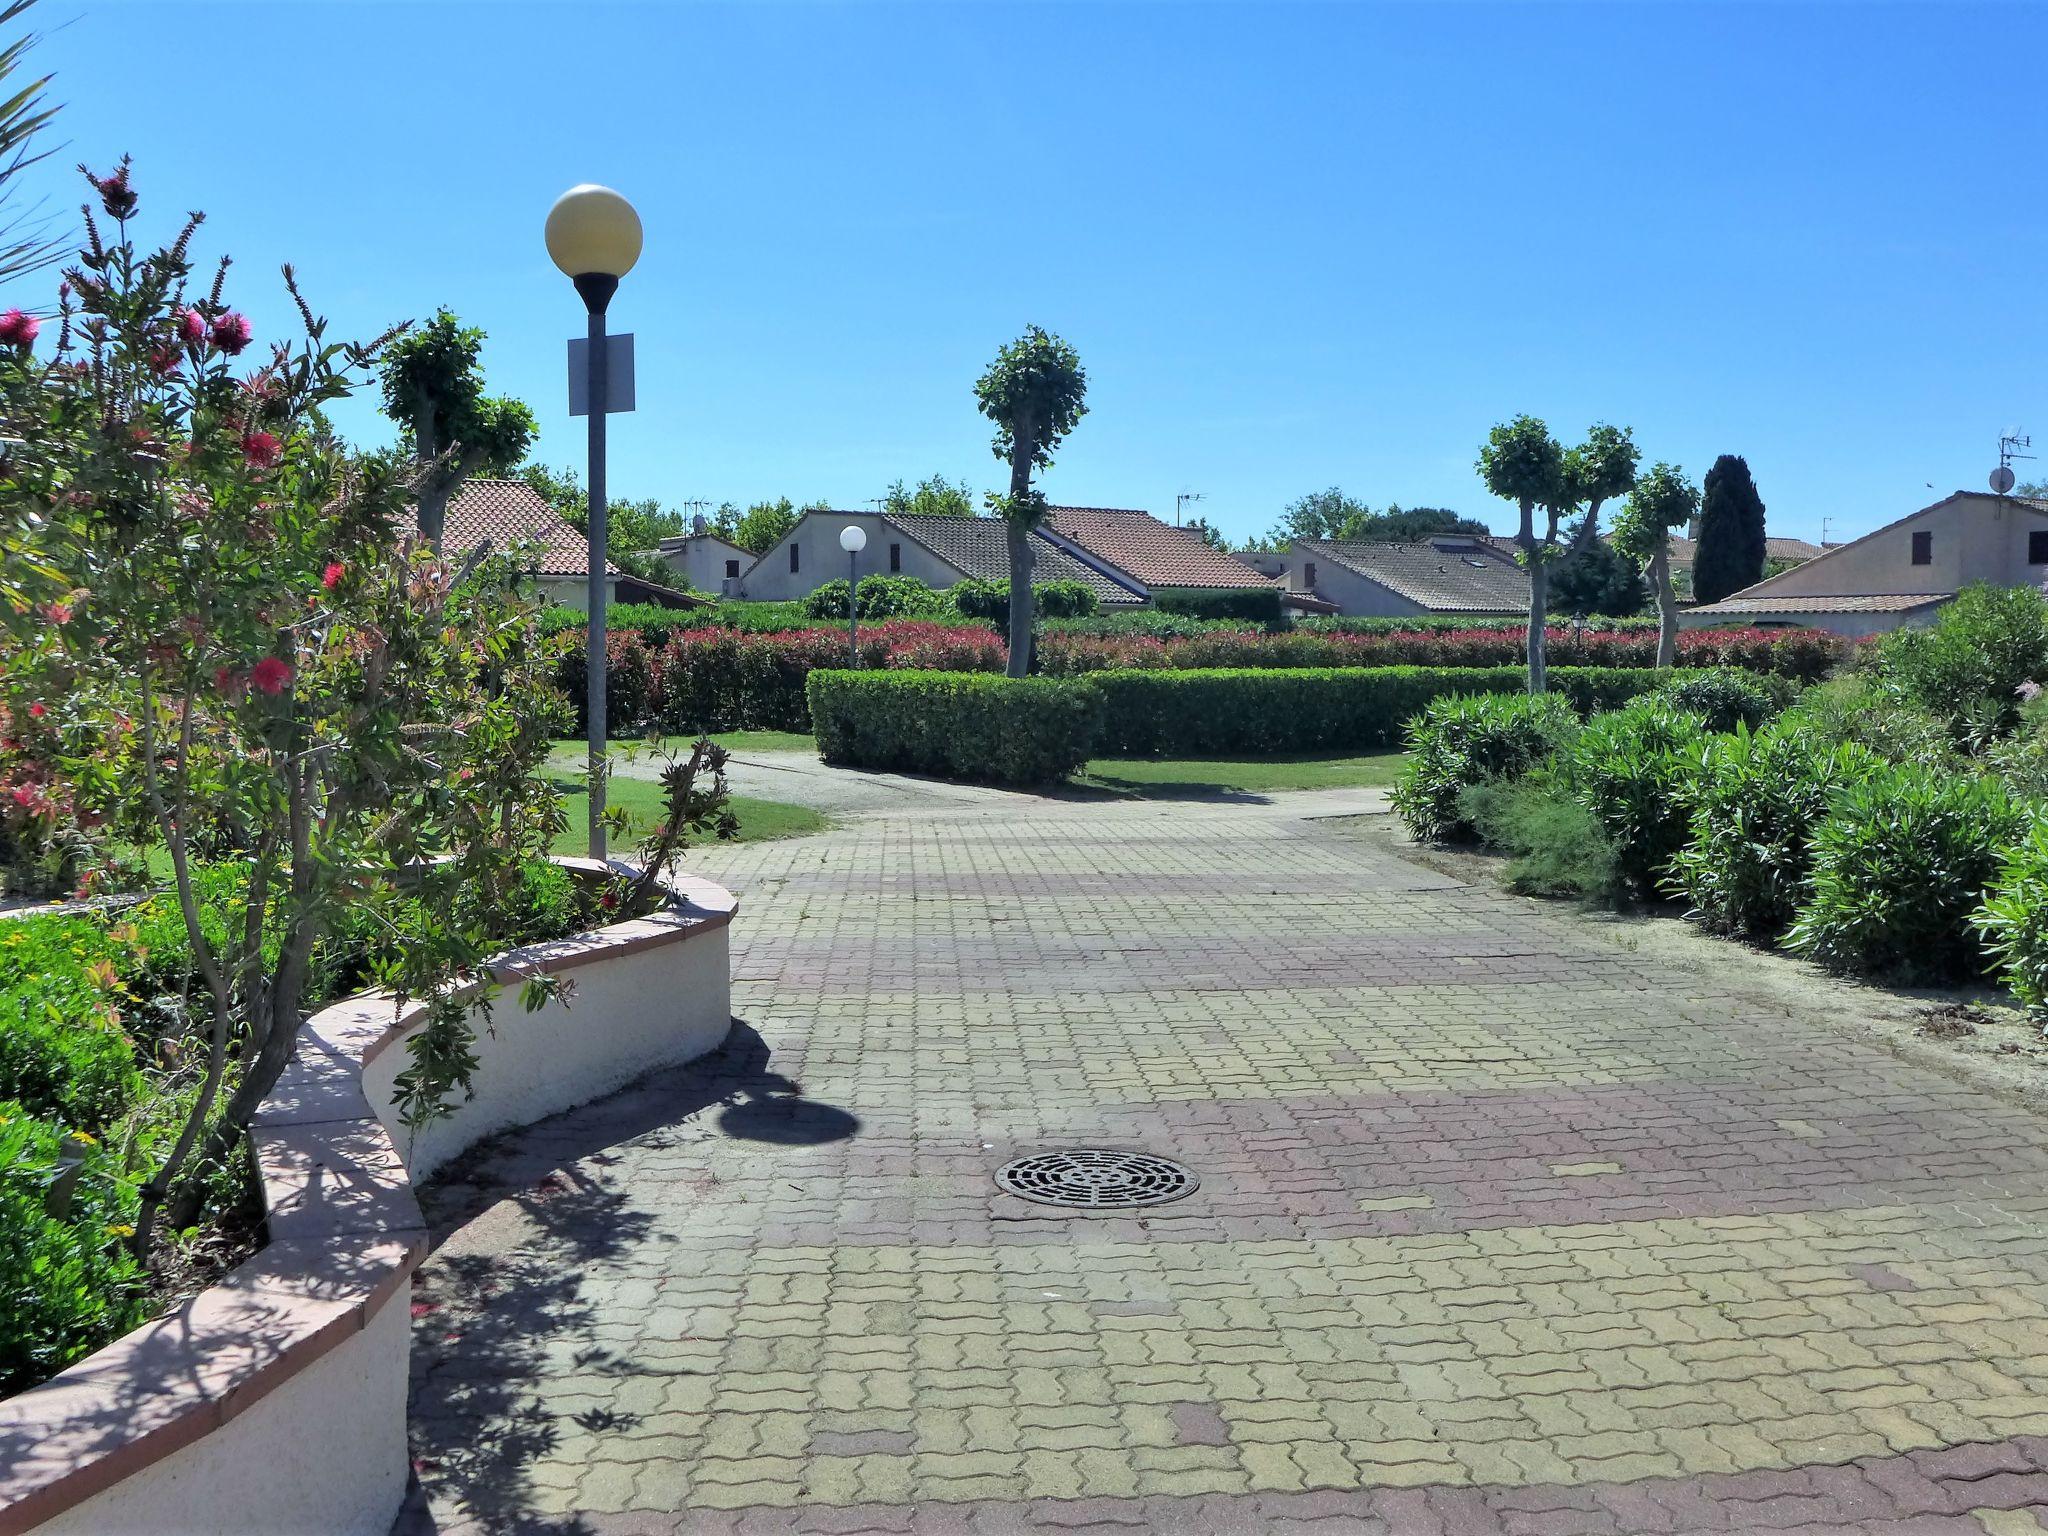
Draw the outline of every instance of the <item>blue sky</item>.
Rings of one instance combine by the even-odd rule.
[[[145,212],[167,233],[187,206],[210,211],[202,249],[237,256],[231,297],[272,328],[288,321],[275,268],[293,260],[317,306],[352,334],[447,304],[486,330],[489,380],[539,412],[544,459],[579,464],[583,437],[566,413],[563,344],[582,317],[539,239],[548,203],[578,180],[616,185],[642,209],[648,248],[613,308],[613,327],[637,334],[640,411],[613,424],[614,493],[741,503],[779,494],[857,506],[900,476],[1000,480],[970,387],[999,344],[1033,322],[1065,334],[1090,370],[1090,411],[1042,484],[1055,501],[1171,510],[1180,490],[1233,535],[1264,529],[1294,496],[1335,483],[1372,503],[1443,504],[1507,525],[1471,467],[1489,424],[1526,409],[1570,437],[1597,419],[1632,425],[1645,452],[1701,474],[1721,451],[1747,455],[1779,534],[1848,536],[1986,477],[2001,428],[2030,425],[2048,446],[2048,207],[2040,196],[2047,135],[2030,60],[2048,51],[2048,7],[1688,5],[581,5],[43,0],[68,163],[134,153]],[[386,433],[367,401],[338,418],[359,439]],[[47,188],[69,201],[72,182],[53,164]]]

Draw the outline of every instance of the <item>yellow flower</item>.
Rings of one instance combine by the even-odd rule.
[[[82,1131],[74,1130],[69,1132],[70,1138],[78,1142],[88,1145],[98,1145],[97,1139]]]
[[[132,1237],[136,1229],[130,1224],[115,1224],[108,1228],[109,1234],[123,1238]]]

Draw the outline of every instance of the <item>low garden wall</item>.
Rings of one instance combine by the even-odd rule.
[[[709,881],[677,877],[664,910],[579,936],[510,952],[495,964],[490,1026],[477,1030],[474,1096],[414,1136],[398,1121],[390,1090],[422,1011],[373,994],[324,1008],[302,1026],[298,1055],[261,1111],[252,1138],[266,1211],[269,1243],[213,1287],[0,1407],[0,1533],[323,1532],[384,1536],[404,1498],[411,1272],[427,1253],[427,1232],[412,1184],[480,1138],[595,1098],[650,1070],[714,1050],[730,1029],[728,934],[735,898]],[[527,1013],[518,996],[523,977],[571,972],[568,996]],[[598,866],[563,861],[590,875]]]

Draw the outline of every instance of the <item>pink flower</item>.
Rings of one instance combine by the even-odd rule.
[[[330,562],[324,569],[322,577],[322,587],[331,592],[338,586],[345,574],[345,568],[340,562]]]
[[[40,321],[18,308],[11,308],[0,314],[0,343],[24,349],[32,345],[40,329]]]
[[[214,676],[214,680],[217,690],[225,693],[231,691],[237,681],[235,672],[229,668],[224,666],[216,669]]]
[[[179,325],[179,339],[188,346],[199,346],[205,342],[208,332],[207,321],[197,308],[188,308],[181,317]]]
[[[147,358],[152,371],[161,376],[167,376],[177,371],[180,361],[178,351],[172,346],[164,345],[152,349]]]
[[[41,702],[30,703],[27,713],[34,718],[42,718],[46,713],[46,708]]]
[[[135,212],[138,199],[130,184],[131,166],[125,157],[114,171],[103,177],[86,172],[87,179],[100,194],[107,213],[118,220],[125,220]]]
[[[45,612],[50,621],[59,625],[67,624],[74,615],[74,606],[67,602],[52,602],[46,606]]]
[[[273,434],[259,430],[252,430],[243,436],[241,444],[247,463],[253,467],[266,468],[277,463],[281,455],[281,444]]]
[[[273,696],[281,693],[292,680],[293,670],[289,664],[276,657],[266,657],[256,663],[250,670],[249,681],[259,692]]]
[[[211,338],[216,348],[229,355],[236,355],[250,343],[253,333],[251,325],[247,318],[238,312],[229,311],[216,317],[211,325]]]

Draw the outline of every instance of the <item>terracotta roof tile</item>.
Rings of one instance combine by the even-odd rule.
[[[1234,588],[1275,586],[1276,582],[1225,553],[1212,549],[1191,529],[1171,527],[1144,511],[1122,509],[1051,507],[1048,520],[1055,533],[1131,575],[1148,587]]]
[[[589,573],[588,546],[585,536],[569,526],[532,487],[519,480],[472,477],[463,483],[448,506],[443,535],[443,551],[461,556],[487,541],[498,551],[523,540],[536,540],[543,546],[537,572],[550,576],[577,576]],[[622,575],[617,566],[607,561],[607,574]]]

